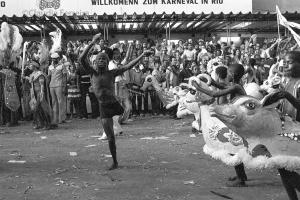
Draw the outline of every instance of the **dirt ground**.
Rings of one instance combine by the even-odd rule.
[[[65,200],[79,199],[84,200],[220,200],[228,199],[241,200],[286,200],[287,196],[281,183],[279,175],[276,171],[258,171],[246,170],[249,179],[247,188],[229,188],[224,186],[229,176],[234,175],[234,169],[212,159],[203,153],[202,149],[204,142],[202,136],[191,137],[191,118],[176,120],[165,117],[148,117],[136,119],[123,126],[125,130],[123,135],[117,137],[117,149],[120,168],[114,171],[105,170],[111,163],[107,141],[99,141],[97,137],[102,129],[98,120],[76,120],[62,125],[56,130],[38,132],[32,129],[31,124],[27,122],[21,123],[20,127],[10,128],[1,128],[0,141],[0,200],[50,200],[54,199]],[[9,163],[9,160],[26,161],[26,163]],[[76,152],[78,156],[71,156],[70,152]]]

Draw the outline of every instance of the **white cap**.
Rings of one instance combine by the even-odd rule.
[[[51,56],[51,58],[55,58],[53,59],[58,58],[60,57],[58,53],[52,53]]]
[[[65,62],[64,65],[66,66],[70,66],[72,64],[69,62]]]
[[[284,65],[284,60],[282,59],[279,63],[279,67],[283,67]]]

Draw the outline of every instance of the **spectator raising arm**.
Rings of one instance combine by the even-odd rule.
[[[90,72],[95,72],[95,70],[91,67],[89,62],[88,59],[88,55],[90,51],[101,37],[101,33],[97,34],[93,37],[93,39],[89,45],[88,43],[88,46],[84,49],[82,53],[79,57],[79,61],[85,69],[86,69]]]
[[[123,74],[124,72],[130,69],[136,65],[137,63],[138,65],[139,60],[145,56],[147,56],[153,53],[151,50],[147,50],[145,51],[135,59],[130,62],[127,64],[119,68],[112,70],[115,75],[115,76]]]

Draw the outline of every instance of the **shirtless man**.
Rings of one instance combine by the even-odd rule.
[[[113,127],[113,116],[117,115],[121,115],[123,112],[123,108],[118,102],[115,96],[114,85],[115,77],[121,75],[126,71],[130,69],[137,64],[140,59],[144,56],[153,53],[150,51],[145,51],[137,58],[126,65],[109,71],[108,68],[109,58],[107,54],[100,52],[96,57],[91,66],[88,60],[88,53],[101,38],[101,33],[94,36],[92,41],[82,53],[79,58],[80,63],[81,62],[82,66],[86,68],[92,76],[92,84],[93,90],[98,100],[100,109],[100,116],[103,128],[106,134],[107,134],[109,147],[112,157],[113,163],[109,170],[112,170],[118,168],[118,164],[117,160],[115,139]]]

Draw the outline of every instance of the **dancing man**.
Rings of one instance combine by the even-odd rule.
[[[121,75],[126,71],[130,69],[137,64],[140,59],[144,56],[153,53],[150,51],[145,51],[138,57],[126,65],[120,67],[109,71],[108,68],[109,58],[107,54],[102,52],[98,53],[96,57],[91,66],[88,59],[88,55],[90,51],[95,44],[99,41],[101,37],[101,33],[94,36],[92,41],[83,52],[79,58],[80,63],[81,61],[82,66],[86,68],[92,76],[92,86],[95,94],[99,102],[100,112],[100,116],[103,128],[108,138],[108,142],[113,161],[113,165],[108,169],[111,170],[118,168],[118,164],[117,160],[115,139],[113,127],[113,116],[123,114],[124,109],[122,107],[115,97],[114,85],[115,77]]]

